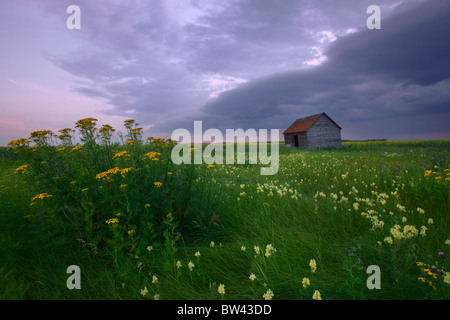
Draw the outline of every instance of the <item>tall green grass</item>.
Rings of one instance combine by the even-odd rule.
[[[48,145],[39,158],[28,161],[3,157],[0,161],[2,176],[0,183],[0,298],[7,299],[262,299],[269,289],[273,292],[273,299],[312,299],[316,289],[324,299],[448,299],[449,205],[448,193],[449,141],[344,143],[342,149],[310,150],[295,150],[280,145],[280,169],[275,176],[260,176],[260,165],[197,165],[172,167],[169,158],[170,147],[161,149],[149,143],[112,144],[98,139],[90,148],[87,139],[84,143],[85,153],[70,152],[74,146],[65,145],[66,150],[57,151],[61,146]],[[116,166],[120,168],[140,168],[142,177],[127,175],[108,182],[94,177]],[[79,265],[82,273],[81,290],[68,290],[66,268],[72,264]],[[368,290],[366,268],[377,264],[381,271],[381,289]],[[48,165],[49,160],[66,165],[48,171],[36,181],[32,179],[34,167]],[[65,170],[67,189],[48,189],[61,167]],[[141,158],[148,152],[161,152],[159,162]],[[78,224],[67,221],[67,205],[73,208]],[[31,199],[39,193],[48,192],[52,197],[35,200],[36,205],[30,205]],[[138,130],[131,126],[129,140],[139,141]],[[159,217],[149,224],[137,222],[149,215]],[[152,199],[145,191],[158,192],[162,187],[167,191]],[[33,161],[34,165],[27,168],[28,174],[15,169]],[[106,194],[89,193],[100,186],[109,190]],[[172,170],[171,182],[158,179]],[[121,151],[127,151],[129,157],[112,157]],[[315,271],[309,266],[312,259],[318,264]],[[117,217],[120,222],[107,224],[107,220]],[[226,293],[222,295],[217,290],[222,283]],[[304,287],[301,281],[307,277],[310,284]],[[164,182],[160,188],[153,184],[158,181]],[[71,184],[72,178],[83,183]],[[125,193],[121,184],[128,184]],[[94,154],[102,161],[92,160]],[[145,211],[155,206],[157,210]]]

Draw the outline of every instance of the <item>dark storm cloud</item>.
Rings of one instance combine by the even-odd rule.
[[[340,122],[344,123],[370,120],[398,118],[400,122],[402,117],[436,114],[437,117],[449,117],[450,93],[450,42],[448,38],[450,3],[442,1],[432,2],[426,2],[414,8],[401,8],[400,12],[382,21],[382,30],[365,30],[340,38],[332,44],[325,54],[329,60],[323,64],[308,71],[303,70],[279,74],[256,80],[224,93],[203,107],[204,117],[212,127],[221,127],[225,124],[237,127],[272,127],[285,128],[297,117],[324,111]],[[388,135],[397,133],[394,127],[384,127],[380,134]],[[448,127],[442,126],[434,129],[448,132]],[[426,126],[422,125],[419,130],[424,130]]]
[[[195,0],[181,3],[177,1],[94,1],[78,0],[83,13],[82,31],[71,33],[77,40],[85,41],[85,46],[65,54],[49,52],[45,57],[60,68],[81,79],[72,89],[90,97],[102,98],[113,107],[104,114],[132,116],[145,126],[153,125],[148,134],[169,133],[179,127],[192,127],[193,120],[204,120],[204,127],[227,128],[285,128],[296,118],[325,111],[340,124],[345,124],[344,132],[356,132],[357,123],[396,117],[400,122],[403,116],[435,115],[448,118],[449,91],[449,41],[445,31],[449,29],[449,3],[444,1],[409,0],[377,0],[382,10],[382,30],[366,30],[366,9],[373,1],[297,0],[272,1],[250,0],[211,1]],[[38,4],[63,21],[67,17],[60,14],[73,2],[43,0]],[[401,129],[380,129],[382,137],[394,136]],[[448,130],[440,125],[434,129],[448,134]],[[310,61],[320,66],[306,68]]]

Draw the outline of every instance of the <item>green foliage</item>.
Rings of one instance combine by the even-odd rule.
[[[117,138],[114,130],[106,125],[97,130],[93,118],[77,121],[83,145],[75,145],[72,130],[65,129],[55,136],[46,131],[33,132],[30,139],[15,140],[10,144],[12,157],[0,157],[0,299],[311,299],[315,298],[330,299],[448,299],[449,197],[449,141],[388,142],[345,142],[342,149],[298,150],[280,146],[280,170],[275,176],[260,176],[260,165],[173,165],[169,157],[173,141],[151,138],[143,141],[140,127],[132,120],[125,122],[126,134]],[[79,265],[83,273],[82,290],[67,290],[65,269],[72,264]],[[366,267],[377,264],[381,270],[381,290],[368,290]]]

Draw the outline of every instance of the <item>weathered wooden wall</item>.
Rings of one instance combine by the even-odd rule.
[[[342,146],[341,141],[341,136],[340,129],[325,116],[322,115],[307,131],[307,148],[335,147],[339,148]]]
[[[291,147],[295,147],[295,137],[293,136],[297,136],[298,140],[298,148],[307,148],[308,146],[307,140],[307,136],[306,132],[302,132],[304,133],[285,134],[285,144],[290,146]]]

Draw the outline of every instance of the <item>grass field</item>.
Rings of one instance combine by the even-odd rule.
[[[173,142],[155,138],[141,143],[140,129],[129,122],[127,142],[119,145],[110,140],[113,131],[95,130],[95,122],[78,122],[84,146],[74,146],[62,136],[56,146],[48,132],[33,133],[29,143],[20,140],[10,145],[12,150],[0,149],[0,299],[209,299],[247,300],[282,299],[448,299],[450,291],[449,174],[450,141],[344,142],[342,149],[296,150],[280,145],[279,172],[271,176],[260,176],[261,165],[175,165],[169,160]],[[66,282],[70,275],[66,269],[72,265],[80,266],[81,274],[81,289],[69,290]],[[368,289],[366,282],[371,275],[366,272],[371,264],[380,267],[381,289]]]

